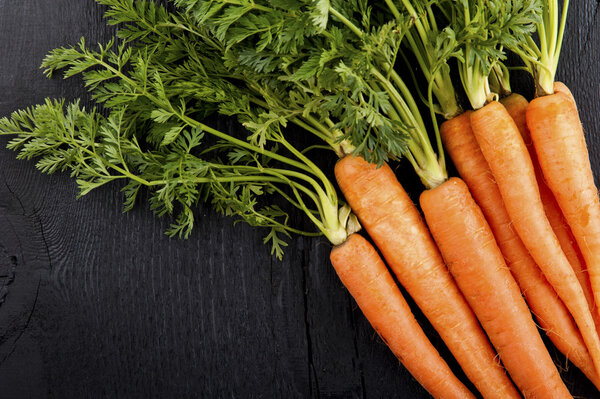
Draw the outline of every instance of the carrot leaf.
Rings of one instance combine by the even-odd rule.
[[[541,9],[539,0],[479,1],[461,1],[454,4],[447,3],[445,15],[452,15],[449,27],[441,32],[447,37],[453,36],[460,51],[457,57],[462,84],[469,99],[474,109],[479,109],[488,102],[497,98],[497,94],[491,91],[489,83],[489,76],[498,63],[506,59],[505,51],[514,47],[515,43],[520,43],[528,39],[533,33],[540,18]]]
[[[197,26],[180,27],[185,16],[156,12],[163,19],[140,41],[133,40],[119,45],[112,41],[96,50],[90,49],[83,40],[75,47],[57,49],[48,54],[42,65],[48,77],[62,71],[65,77],[80,75],[101,110],[85,111],[77,102],[67,105],[62,101],[50,101],[0,120],[0,134],[13,136],[8,147],[19,152],[18,158],[37,159],[37,168],[46,173],[68,171],[76,179],[82,196],[110,182],[124,181],[124,210],[130,210],[138,199],[141,187],[147,188],[150,207],[156,214],[173,216],[173,223],[166,232],[172,236],[188,236],[195,223],[194,211],[200,201],[209,201],[217,211],[269,230],[266,240],[276,256],[281,257],[287,236],[291,233],[326,236],[334,245],[343,242],[349,233],[339,217],[341,209],[333,184],[305,153],[288,142],[281,131],[302,109],[280,108],[271,89],[265,86],[245,87],[234,84],[241,76],[224,66],[226,60],[216,55],[207,56],[209,50],[219,49],[220,44],[209,36],[203,37]],[[128,32],[138,38],[135,28],[146,29],[130,11],[139,12],[139,20],[146,18],[139,2],[131,9],[129,0],[102,0],[128,11],[124,17],[117,13],[111,17],[134,22]],[[214,113],[236,116],[239,123],[232,133],[226,133],[205,123],[206,117]],[[316,227],[316,231],[304,231],[278,205],[282,200],[301,210]],[[315,129],[315,134],[327,135]]]
[[[531,37],[526,37],[511,44],[508,48],[512,51],[519,55],[524,62],[526,67],[532,75],[536,84],[536,93],[538,96],[551,94],[555,91],[553,87],[561,50],[563,38],[566,26],[566,20],[569,4],[569,0],[563,0],[562,7],[559,6],[559,0],[542,0],[539,5],[541,17],[537,23],[538,40],[539,44],[534,41]]]

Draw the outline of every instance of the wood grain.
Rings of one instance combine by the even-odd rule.
[[[169,221],[156,219],[143,203],[124,216],[118,186],[107,187],[75,201],[76,184],[66,175],[46,176],[37,172],[31,162],[19,161],[0,143],[0,369],[0,398],[191,397],[247,397],[426,398],[426,392],[416,384],[372,330],[335,275],[328,261],[329,246],[324,239],[293,238],[282,262],[274,260],[262,242],[263,232],[217,215],[209,209],[198,209],[199,222],[190,240],[169,239],[163,233]],[[78,80],[44,79],[38,67],[45,53],[54,47],[76,43],[84,35],[89,43],[106,41],[114,32],[102,20],[102,9],[91,0],[3,0],[0,9],[0,116],[8,115],[12,110],[40,102],[46,97],[87,98]],[[580,108],[596,173],[600,172],[599,59],[600,55],[598,2],[590,0],[573,1],[559,77],[572,88]],[[562,374],[574,394],[592,398],[595,389],[572,367]],[[424,328],[438,347],[444,347],[427,322]],[[214,120],[221,129],[228,129],[227,121]],[[419,188],[412,179],[413,196]],[[565,362],[554,350],[556,361]]]

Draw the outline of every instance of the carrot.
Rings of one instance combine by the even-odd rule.
[[[495,353],[472,311],[450,275],[418,211],[396,178],[392,170],[385,163],[380,169],[359,157],[346,156],[336,164],[335,173],[340,188],[351,207],[380,250],[393,272],[438,332],[466,374],[485,398],[504,398],[519,397],[518,393],[500,365],[495,359]]]
[[[366,239],[357,234],[353,234],[342,244],[333,248],[330,259],[339,277],[359,306],[366,318],[400,361],[421,385],[435,398],[476,398],[456,377],[422,330],[384,263],[375,249]]]
[[[564,83],[556,81],[553,85],[554,91],[556,93],[558,92],[566,95],[576,107],[576,102],[572,93],[570,90]]]
[[[571,230],[553,194],[544,182],[544,189],[540,188],[541,199],[548,219],[566,256],[570,263],[582,288],[590,309],[594,318],[596,326],[600,326],[598,315],[596,311],[596,305],[585,261]]]
[[[443,123],[441,129],[443,142],[459,173],[467,185],[489,224],[509,268],[526,300],[539,323],[555,346],[580,369],[600,388],[600,381],[580,333],[569,312],[545,277],[512,227],[512,223],[504,205],[501,194],[471,128],[470,117],[471,112],[467,111],[463,114]]]
[[[519,236],[545,276],[569,310],[579,328],[595,366],[596,371],[600,370],[600,342],[589,307],[581,286],[553,231],[544,212],[530,156],[513,120],[504,107],[499,102],[492,102],[471,114],[472,129],[500,190],[504,203]]]
[[[572,233],[552,192],[545,182],[534,148],[526,121],[526,112],[529,102],[522,96],[514,93],[501,100],[501,101],[515,122],[528,149],[532,162],[542,201],[546,215],[554,232],[582,287],[585,296],[593,316],[597,314],[595,311],[595,303],[591,286],[585,265],[580,251],[576,243]],[[555,87],[564,92],[572,99],[572,96],[568,88],[562,84],[555,82]],[[599,319],[595,317],[596,326],[599,326]]]
[[[584,257],[596,302],[600,301],[600,205],[582,127],[574,101],[565,94],[558,91],[558,93],[534,99],[527,108],[526,117],[539,162],[545,179],[561,209]]]
[[[496,243],[494,236],[483,214],[471,196],[465,183],[457,178],[451,178],[446,182],[434,189],[426,191],[421,195],[420,202],[431,232],[451,272],[464,295],[477,316],[513,380],[526,398],[567,398],[571,397],[558,372],[539,334],[528,308],[516,284],[507,267],[502,254]]]

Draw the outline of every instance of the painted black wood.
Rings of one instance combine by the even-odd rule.
[[[414,382],[372,330],[328,264],[329,245],[322,239],[293,238],[282,262],[274,260],[262,243],[262,232],[219,216],[208,209],[198,209],[199,222],[189,241],[170,239],[162,234],[168,222],[156,219],[143,204],[124,216],[121,212],[121,198],[115,186],[96,191],[77,201],[75,184],[67,175],[42,176],[30,162],[16,161],[13,153],[0,148],[0,398],[161,397],[372,397],[425,398],[428,394]],[[38,67],[46,52],[58,46],[74,43],[84,34],[90,43],[106,41],[115,31],[103,24],[102,9],[91,0],[0,0],[0,116],[50,97],[87,98],[78,80],[44,79]],[[600,73],[600,56],[598,3],[594,0],[572,2],[559,77],[573,89],[588,136],[588,142],[597,178],[600,171]],[[595,390],[573,366],[562,374],[574,395],[593,398]],[[425,324],[435,344],[443,347],[433,330]],[[515,89],[526,90],[527,79],[520,79]],[[553,351],[558,363],[565,360]],[[228,123],[216,121],[225,130]],[[414,195],[419,185],[412,183]]]

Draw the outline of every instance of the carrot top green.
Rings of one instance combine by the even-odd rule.
[[[187,235],[194,224],[194,207],[200,200],[209,199],[219,211],[271,229],[268,239],[279,256],[284,244],[279,236],[294,232],[314,234],[292,226],[288,214],[269,199],[277,196],[303,211],[321,233],[337,244],[359,224],[339,202],[333,185],[313,160],[312,152],[328,148],[340,156],[353,153],[379,165],[390,159],[407,158],[427,189],[437,186],[448,178],[438,129],[432,142],[415,96],[394,68],[406,54],[404,42],[416,53],[429,84],[427,98],[439,100],[436,110],[448,116],[460,110],[450,79],[447,58],[487,60],[480,55],[484,46],[473,27],[482,21],[483,4],[440,2],[438,11],[449,26],[440,30],[430,2],[385,2],[391,12],[385,17],[367,1],[315,0],[172,0],[178,8],[172,12],[153,2],[126,0],[96,0],[107,7],[108,24],[119,25],[118,40],[91,51],[82,40],[79,46],[53,50],[42,63],[48,77],[63,69],[65,78],[80,74],[100,109],[87,111],[77,105],[51,101],[1,120],[0,133],[18,136],[9,145],[25,158],[39,157],[38,167],[46,172],[70,169],[84,193],[114,180],[125,181],[126,209],[132,206],[141,187],[149,187],[151,207],[159,214],[178,214],[169,235]],[[512,2],[512,9],[496,8],[517,15],[502,24],[494,20],[485,26],[516,27],[529,22],[527,1]],[[231,135],[213,127],[206,118],[214,113],[237,118],[240,124]],[[285,129],[295,124],[301,133],[320,140],[299,147]],[[491,62],[464,63],[466,75],[474,76]],[[500,52],[493,46],[484,54]],[[473,93],[481,93],[477,81]]]
[[[231,61],[228,65],[256,79],[261,87],[266,87],[279,93],[278,102],[290,111],[290,101],[303,110],[299,118],[306,123],[308,117],[336,133],[336,141],[345,140],[352,145],[352,154],[360,155],[371,162],[380,164],[390,159],[407,158],[425,185],[431,187],[443,182],[447,176],[443,153],[432,145],[418,105],[409,88],[394,68],[399,57],[403,38],[411,23],[410,17],[402,17],[379,21],[372,17],[376,10],[366,1],[258,1],[248,2],[175,0],[177,5],[184,6],[189,14],[195,16],[197,25],[206,27],[225,45],[224,57]]]
[[[569,4],[569,0],[563,0],[562,5],[559,10],[559,0],[543,0],[542,5],[541,18],[537,25],[537,29],[539,40],[539,44],[535,42],[531,36],[526,37],[525,40],[513,44],[509,48],[521,57],[527,68],[534,78],[536,86],[536,94],[540,96],[554,93],[553,86],[558,65],[565,30]]]
[[[491,88],[490,83],[504,92],[510,89],[507,70],[501,61],[506,59],[505,48],[521,41],[532,34],[540,18],[541,6],[539,0],[530,0],[503,2],[473,1],[440,1],[436,2],[424,1],[386,0],[386,6],[380,6],[382,14],[390,13],[400,19],[407,15],[412,21],[411,28],[405,33],[404,44],[409,51],[401,52],[410,71],[411,65],[408,59],[415,59],[427,83],[427,96],[420,96],[433,112],[442,114],[448,120],[462,112],[453,83],[449,62],[452,58],[456,59],[463,88],[473,108],[478,109],[488,102],[497,98],[497,93]],[[439,136],[436,120],[432,118],[436,135]],[[414,81],[419,79],[413,75]]]
[[[505,49],[513,49],[517,43],[521,43],[531,37],[540,18],[540,0],[525,0],[494,2],[479,1],[464,1],[447,13],[450,17],[450,28],[446,36],[454,36],[460,39],[457,43],[459,51],[456,57],[462,84],[473,109],[479,109],[489,102],[498,98],[498,93],[493,92],[490,87],[490,75],[495,71],[497,72],[503,68],[501,62],[506,59]]]
[[[82,195],[111,182],[124,182],[125,211],[137,202],[142,187],[148,190],[150,207],[159,215],[174,215],[175,219],[167,234],[187,237],[196,222],[195,211],[199,202],[208,200],[218,212],[270,229],[264,241],[271,244],[273,252],[280,258],[286,245],[285,237],[293,233],[308,235],[324,235],[334,244],[339,244],[361,227],[350,209],[339,201],[334,185],[315,163],[312,151],[319,151],[319,146],[291,144],[282,131],[295,115],[272,115],[264,102],[232,83],[238,76],[222,76],[223,63],[220,57],[206,56],[220,45],[207,37],[197,41],[202,29],[185,23],[185,14],[172,14],[151,2],[132,2],[128,0],[100,0],[110,6],[108,14],[112,23],[127,24],[118,32],[123,43],[119,45],[112,41],[96,50],[89,49],[83,40],[79,46],[53,50],[45,59],[42,66],[49,77],[62,70],[65,78],[80,74],[97,105],[97,109],[85,110],[77,101],[67,105],[61,100],[48,100],[43,104],[20,111],[0,120],[0,134],[11,136],[9,148],[19,151],[19,159],[37,158],[37,168],[46,173],[68,170],[77,181]],[[286,202],[302,211],[317,229],[306,229],[279,206]],[[236,116],[239,123],[226,131],[217,128],[207,117],[214,113]]]

